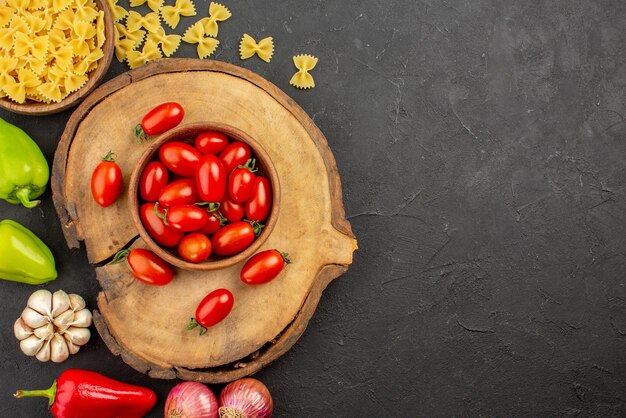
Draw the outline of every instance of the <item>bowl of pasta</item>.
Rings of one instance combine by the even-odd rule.
[[[21,0],[7,0],[0,16],[0,26],[3,32],[0,36],[0,50],[6,51],[0,57],[0,107],[16,113],[31,115],[44,115],[60,112],[77,104],[91,92],[102,80],[110,65],[114,50],[114,29],[112,17],[106,0],[61,0],[48,9],[46,0],[31,0],[29,7],[25,8]]]

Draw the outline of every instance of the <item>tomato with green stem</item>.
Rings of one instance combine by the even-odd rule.
[[[91,192],[94,199],[100,206],[105,207],[109,206],[114,203],[122,192],[123,184],[123,176],[120,167],[115,161],[115,155],[110,150],[103,158],[101,162],[97,165],[92,174],[91,181]]]
[[[207,236],[201,233],[194,232],[185,236],[178,244],[178,253],[183,260],[193,263],[199,263],[208,259],[212,251],[211,241]]]
[[[184,116],[184,110],[180,104],[175,102],[167,102],[158,105],[147,113],[143,118],[140,124],[136,125],[134,129],[134,133],[136,140],[141,141],[147,139],[147,136],[152,135],[157,135],[165,132],[177,126],[182,120]]]
[[[212,131],[206,131],[197,135],[195,142],[195,148],[205,155],[210,154],[218,154],[223,151],[225,147],[229,144],[228,138],[223,134],[218,132]]]
[[[240,273],[240,279],[245,283],[249,285],[258,285],[270,282],[282,271],[286,263],[290,263],[287,253],[273,249],[260,252],[251,257],[244,265]]]
[[[219,158],[223,161],[226,171],[227,176],[236,168],[240,165],[244,165],[248,160],[251,156],[251,151],[248,145],[240,141],[235,141],[230,144],[220,153]]]
[[[250,159],[244,164],[246,165],[239,166],[229,175],[227,191],[231,201],[235,203],[243,203],[251,198],[256,184],[256,177],[254,173],[258,170],[255,167],[256,159]]]
[[[208,328],[217,324],[226,318],[232,310],[234,303],[234,296],[228,289],[220,288],[212,291],[204,297],[197,307],[195,314],[195,318],[192,318],[186,329],[191,330],[199,326],[201,327],[200,335],[206,334]]]
[[[182,232],[189,232],[196,231],[205,226],[209,218],[209,215],[205,209],[195,205],[184,204],[172,206],[165,210],[165,214],[163,218],[165,224],[175,231]]]
[[[182,238],[184,234],[181,232],[177,232],[165,224],[162,218],[166,215],[161,209],[158,203],[145,203],[139,209],[140,219],[147,232],[154,241],[163,246],[168,247],[176,246]]]
[[[121,250],[115,256],[111,264],[117,264],[125,261],[130,269],[133,276],[138,280],[146,284],[156,286],[161,286],[166,285],[171,282],[174,274],[170,265],[153,252],[149,250],[141,248],[137,248],[132,250]]]
[[[223,227],[214,234],[211,240],[214,253],[223,256],[233,255],[239,253],[249,247],[256,238],[261,232],[263,225],[256,222],[252,223],[242,221],[229,224]]]
[[[244,216],[244,205],[240,203],[235,203],[231,201],[227,196],[220,202],[219,211],[227,221],[232,222],[237,222],[242,220]]]
[[[207,221],[205,225],[197,231],[203,234],[208,235],[214,234],[216,232],[223,226],[226,224],[226,219],[222,216],[221,216],[219,212],[209,212]]]

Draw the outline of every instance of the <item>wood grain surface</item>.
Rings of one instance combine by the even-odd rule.
[[[55,204],[69,246],[74,248],[84,241],[90,262],[97,265],[97,277],[104,290],[97,298],[100,312],[96,317],[97,328],[110,349],[133,367],[154,377],[187,379],[208,382],[224,382],[253,373],[286,352],[299,338],[313,314],[325,286],[349,267],[356,242],[342,207],[340,182],[334,159],[322,134],[302,109],[271,83],[248,71],[225,63],[190,59],[168,59],[150,64],[120,76],[95,91],[70,118],[55,155],[52,183]],[[133,140],[132,128],[153,106],[166,101],[179,101],[186,110],[184,124],[211,121],[226,123],[246,132],[258,142],[272,159],[281,183],[281,206],[274,229],[260,249],[278,248],[289,253],[293,261],[276,280],[263,286],[247,287],[238,278],[243,262],[221,270],[204,272],[177,269],[175,281],[164,287],[151,287],[134,280],[123,264],[108,265],[104,263],[125,245],[145,246],[132,222],[127,196],[121,196],[114,206],[102,208],[93,202],[89,187],[91,171],[109,149],[116,153],[126,181],[148,144],[138,144]],[[184,328],[203,296],[220,286],[230,289],[235,296],[235,305],[230,315],[203,336]]]

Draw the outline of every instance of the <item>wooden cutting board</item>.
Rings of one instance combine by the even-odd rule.
[[[195,380],[210,383],[225,382],[253,374],[286,352],[303,333],[327,284],[347,270],[357,245],[343,209],[340,180],[334,158],[323,135],[302,109],[276,86],[252,72],[223,62],[189,59],[167,59],[154,62],[119,76],[97,89],[78,107],[69,120],[55,154],[52,179],[53,198],[69,247],[76,248],[82,240],[102,288],[94,318],[97,329],[110,350],[134,368],[155,378]],[[276,280],[261,286],[247,286],[240,281],[238,274],[244,262],[222,270],[203,272],[177,269],[173,282],[163,287],[148,286],[134,279],[124,264],[106,265],[112,256],[124,246],[145,247],[132,222],[125,192],[111,207],[102,208],[93,201],[90,192],[90,177],[94,168],[110,149],[116,154],[126,182],[147,143],[139,144],[133,140],[132,129],[151,108],[165,101],[178,101],[185,109],[184,123],[221,121],[247,132],[266,150],[275,165],[281,185],[281,204],[275,228],[260,250],[274,248],[288,252],[292,261]],[[229,316],[201,337],[197,331],[187,331],[186,326],[201,299],[210,291],[220,287],[228,288],[235,296],[235,305]]]

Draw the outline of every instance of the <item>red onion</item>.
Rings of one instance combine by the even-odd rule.
[[[268,418],[272,416],[273,404],[272,398],[268,389],[262,382],[252,378],[245,378],[229,383],[222,391],[220,395],[220,403],[219,414],[220,418]]]
[[[195,382],[183,382],[173,387],[169,393],[166,401],[164,417],[167,418],[218,418],[218,406],[216,397],[213,393],[206,385]]]

